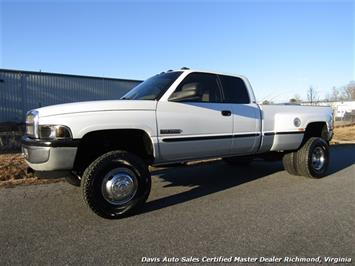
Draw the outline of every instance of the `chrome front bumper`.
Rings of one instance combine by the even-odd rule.
[[[22,140],[22,152],[27,163],[30,167],[36,171],[46,171],[67,170],[71,170],[73,167],[77,151],[78,141],[74,140],[58,141],[52,141],[52,142],[36,140],[25,137]]]

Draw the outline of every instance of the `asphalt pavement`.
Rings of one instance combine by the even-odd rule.
[[[44,265],[75,265],[82,264],[99,265],[103,264],[120,265],[139,264],[143,261],[161,261],[166,257],[173,261],[191,260],[196,259],[201,262],[203,258],[256,257],[260,263],[260,257],[315,257],[320,256],[324,264],[324,257],[350,257],[353,265],[355,258],[355,144],[331,146],[331,165],[328,176],[318,180],[290,175],[284,171],[281,162],[255,162],[247,167],[232,167],[220,161],[163,169],[152,169],[153,178],[152,191],[147,203],[141,212],[133,216],[119,220],[107,220],[99,217],[86,208],[81,198],[80,188],[73,187],[65,182],[43,185],[22,186],[0,189],[0,265]]]

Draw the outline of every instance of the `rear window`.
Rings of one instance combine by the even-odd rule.
[[[243,104],[247,104],[250,103],[250,98],[248,92],[248,91],[244,82],[241,78],[229,76],[221,75],[219,75],[221,83],[223,87],[224,98],[224,102],[231,103]]]

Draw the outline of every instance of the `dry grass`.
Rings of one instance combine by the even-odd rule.
[[[10,188],[14,187],[18,185],[31,185],[46,184],[53,183],[62,182],[65,180],[63,179],[39,179],[35,177],[31,178],[21,179],[14,180],[16,179],[12,179],[5,181],[0,181],[0,188]]]
[[[34,178],[33,174],[27,174],[27,166],[24,160],[20,154],[2,154],[4,155],[0,155],[0,181],[4,181],[12,179],[19,179]]]
[[[27,173],[27,165],[24,160],[21,154],[0,154],[0,187],[12,187],[19,184],[23,185],[40,184],[50,183],[62,181],[61,179],[53,179],[49,180],[39,179],[35,177],[32,173]]]
[[[336,127],[334,130],[334,135],[333,139],[336,141],[355,141],[355,125],[352,125],[348,126]]]

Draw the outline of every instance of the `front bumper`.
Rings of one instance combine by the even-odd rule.
[[[73,167],[79,143],[79,140],[65,140],[45,141],[36,139],[32,139],[27,137],[23,137],[22,142],[22,152],[27,163],[31,168],[37,171],[44,171],[67,170],[71,170]]]

